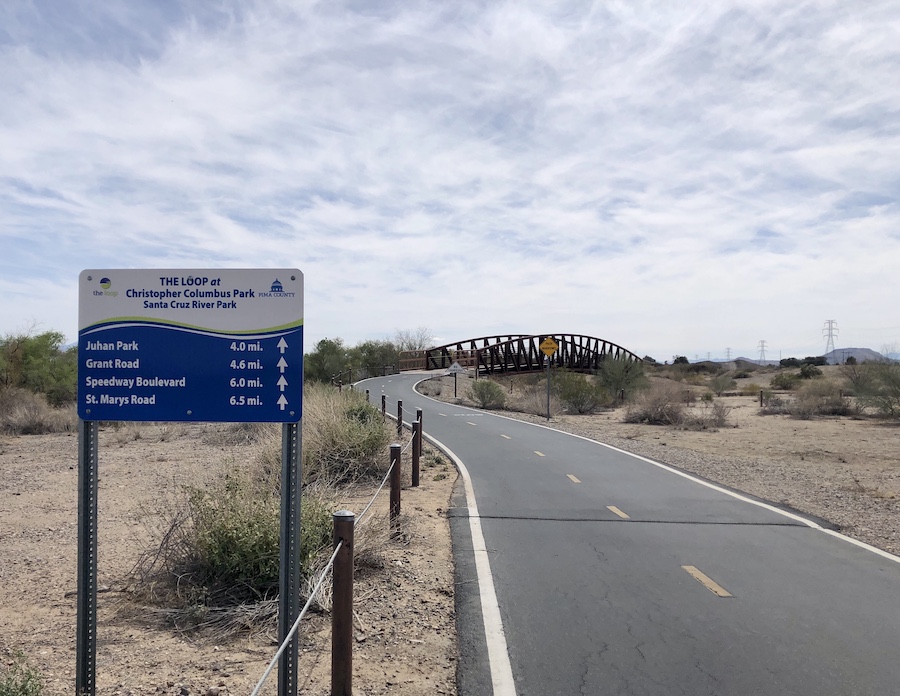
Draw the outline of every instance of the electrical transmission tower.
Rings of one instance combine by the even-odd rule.
[[[766,355],[765,351],[766,347],[766,340],[761,340],[758,342],[759,356],[760,365],[761,364],[765,363],[766,359]]]
[[[823,330],[823,335],[826,339],[826,349],[825,351],[826,355],[832,353],[835,349],[834,339],[839,332],[836,320],[830,319],[825,321],[825,324]]]

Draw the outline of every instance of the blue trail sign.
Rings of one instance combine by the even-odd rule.
[[[296,423],[301,419],[303,362],[303,275],[298,269],[116,269],[82,271],[79,281],[78,413],[83,420],[132,421],[279,422]]]

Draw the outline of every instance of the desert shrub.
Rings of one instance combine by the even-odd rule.
[[[799,375],[801,379],[811,379],[822,376],[822,370],[812,364],[804,363],[800,368]]]
[[[740,379],[749,378],[753,372],[745,369],[737,370],[733,375],[733,379]]]
[[[8,663],[4,673],[0,675],[0,696],[41,696],[44,691],[44,682],[43,678],[36,668],[30,667],[27,663],[24,656],[19,650],[12,655],[12,660]]]
[[[723,427],[727,424],[727,418],[732,409],[719,401],[712,401],[710,402],[704,402],[700,409],[689,412],[685,412],[682,416],[681,420],[677,425],[681,428],[689,430],[712,430]]]
[[[662,382],[653,385],[647,390],[639,395],[626,411],[623,422],[630,423],[643,423],[655,425],[677,425],[682,421],[684,414],[684,390],[676,385]]]
[[[857,377],[854,384],[854,391],[860,404],[864,407],[873,409],[879,416],[894,419],[900,419],[900,363],[888,361],[882,362],[869,362],[855,366],[845,366],[845,375],[856,373]]]
[[[19,435],[33,435],[57,432],[76,431],[78,419],[73,406],[52,408],[43,394],[33,392],[25,388],[10,387],[0,390],[0,430],[5,433]]]
[[[783,372],[775,375],[770,381],[770,386],[772,389],[787,390],[792,390],[799,385],[800,378],[799,374]]]
[[[823,380],[818,380],[803,385],[798,391],[793,403],[789,405],[788,410],[793,417],[801,419],[808,419],[816,415],[848,415],[851,411],[850,401],[842,395],[837,385]]]
[[[227,607],[270,599],[278,595],[280,556],[280,496],[271,485],[253,474],[252,469],[231,466],[224,469],[222,475],[201,486],[186,487],[175,509],[167,508],[160,545],[144,554],[135,569],[135,575],[155,593],[153,597],[184,611],[175,615],[181,620],[198,622],[206,619],[206,612],[213,607]],[[334,491],[320,485],[304,486],[301,508],[300,577],[310,576],[317,564],[317,557],[331,544]]]
[[[689,360],[686,356],[678,355],[673,357],[673,365],[679,365],[683,364],[685,365],[689,364]]]
[[[741,389],[741,394],[744,396],[752,396],[756,397],[763,388],[759,384],[755,383],[750,383],[745,385]]]
[[[736,388],[736,382],[731,376],[726,373],[721,373],[710,378],[707,385],[711,392],[718,396],[720,396],[727,390]]]
[[[596,375],[596,381],[600,388],[607,393],[609,399],[616,400],[624,391],[625,401],[629,400],[639,391],[646,388],[648,384],[644,371],[644,366],[642,362],[608,358],[601,363]]]
[[[763,395],[763,401],[762,405],[758,411],[759,415],[785,415],[790,413],[791,403],[785,399],[776,395],[771,390],[764,390]]]
[[[478,404],[481,408],[490,409],[498,409],[504,407],[506,400],[506,395],[502,387],[492,380],[486,379],[481,379],[474,382],[469,391],[470,398]]]
[[[0,337],[0,385],[7,387],[17,387],[45,395],[51,407],[72,403],[77,397],[77,349],[73,347],[63,350],[64,335],[53,330],[39,334],[28,332]]]
[[[552,382],[553,389],[567,411],[582,414],[592,413],[610,400],[607,392],[590,377],[585,375],[566,371],[560,371],[553,375]]]
[[[516,397],[508,403],[508,408],[525,413],[542,416],[546,416],[548,408],[547,398],[546,383],[543,384],[537,383],[527,387],[521,395]],[[555,394],[551,393],[550,402],[550,416],[560,415],[563,409],[559,397]]]
[[[393,428],[383,421],[380,409],[366,402],[364,393],[348,390],[339,391],[324,383],[309,383],[304,390],[303,445],[303,476],[306,483],[323,478],[335,482],[351,481],[367,475],[375,475],[387,469],[382,456],[392,437]],[[281,428],[271,428],[261,451],[260,457],[265,468],[280,471],[281,453]]]

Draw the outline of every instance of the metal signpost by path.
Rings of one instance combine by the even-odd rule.
[[[551,394],[550,381],[550,368],[551,358],[558,349],[558,344],[552,337],[548,336],[543,340],[539,346],[541,350],[545,355],[547,359],[547,420],[549,421],[551,417],[550,408],[550,398]]]
[[[465,373],[465,369],[457,361],[452,364],[448,370],[448,374],[453,374],[454,380],[454,398],[458,397],[457,396],[457,378],[459,373]]]
[[[109,269],[82,271],[79,282],[78,404],[79,426],[78,585],[76,661],[76,693],[80,696],[95,694],[96,650],[98,421],[274,422],[283,424],[279,632],[284,639],[299,612],[300,510],[300,430],[303,378],[303,275],[298,269]],[[295,637],[279,663],[279,696],[297,694],[297,643]]]

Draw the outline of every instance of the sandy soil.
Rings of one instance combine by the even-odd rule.
[[[197,484],[227,462],[241,462],[252,455],[250,444],[222,445],[221,425],[143,425],[104,429],[100,436],[98,619],[97,689],[99,694],[250,694],[277,648],[275,623],[228,640],[211,641],[199,635],[179,632],[148,615],[132,598],[130,570],[151,541],[147,515],[158,509],[185,483]],[[74,691],[77,534],[77,435],[3,437],[0,443],[0,579],[6,593],[0,611],[0,666],[17,650],[46,677],[46,694],[70,694]],[[355,584],[356,604],[354,691],[358,694],[455,694],[456,654],[451,550],[446,512],[456,473],[447,465],[422,471],[421,487],[403,491],[404,534],[398,542],[384,541],[384,569],[360,573]],[[328,694],[330,681],[330,618],[316,614],[302,624],[300,676],[301,694]],[[338,506],[360,512],[374,489],[357,491]],[[386,519],[387,492],[383,491],[373,510]],[[262,693],[275,694],[277,690],[273,674]]]

